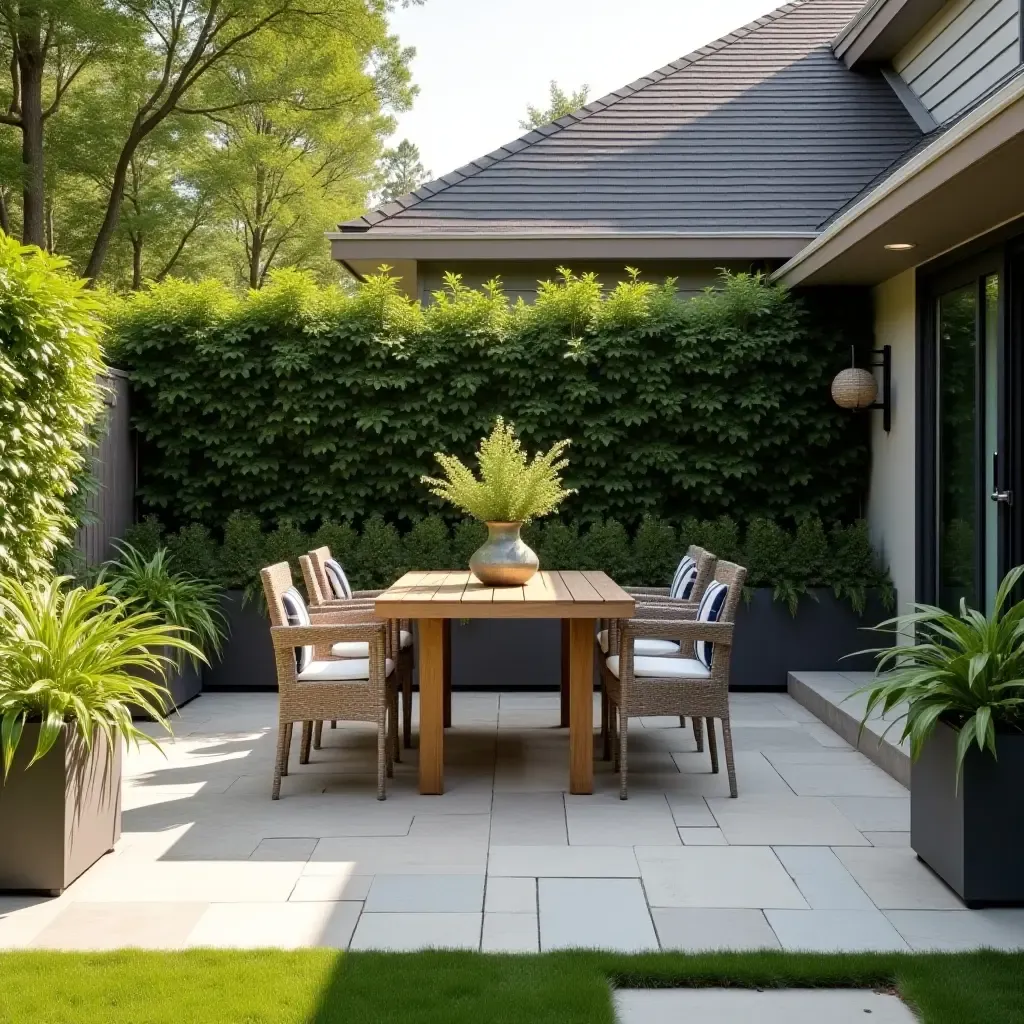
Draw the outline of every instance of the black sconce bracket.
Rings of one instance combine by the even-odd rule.
[[[883,427],[886,433],[891,431],[891,412],[892,408],[891,395],[892,361],[891,345],[886,345],[879,349],[873,350],[871,368],[882,368],[881,401],[877,401],[866,407],[872,409],[881,409],[883,413]]]

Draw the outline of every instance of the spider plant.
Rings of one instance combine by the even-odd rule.
[[[98,575],[98,582],[106,583],[109,593],[134,610],[152,613],[165,623],[189,632],[195,647],[205,655],[219,655],[227,630],[227,620],[219,607],[220,587],[210,582],[175,570],[166,548],[159,548],[149,557],[130,544],[123,543],[116,546],[120,557],[105,564]]]
[[[198,658],[201,652],[184,638],[182,628],[162,622],[155,613],[128,608],[103,586],[70,588],[68,576],[25,583],[9,577],[0,579],[0,753],[6,778],[28,722],[39,722],[40,728],[30,767],[52,749],[66,723],[72,723],[88,750],[98,734],[111,746],[119,736],[136,745],[143,740],[159,746],[158,741],[134,726],[131,708],[140,707],[170,732],[164,713],[167,690],[142,674],[161,679],[174,660],[157,651],[171,646]]]
[[[958,615],[930,605],[915,605],[916,612],[882,622],[877,629],[902,635],[911,640],[909,644],[870,651],[877,656],[876,681],[858,692],[869,694],[864,721],[878,708],[884,713],[905,702],[908,710],[889,727],[903,722],[903,739],[909,739],[912,758],[916,758],[940,721],[957,731],[956,772],[958,780],[972,743],[996,756],[996,734],[1003,731],[1024,731],[1024,601],[1006,607],[1012,593],[1024,574],[1024,565],[1010,570],[999,586],[991,616],[969,608],[962,599]]]
[[[482,440],[477,455],[480,471],[480,479],[459,458],[441,453],[434,454],[445,475],[445,479],[421,477],[428,490],[482,522],[525,522],[550,513],[573,492],[562,488],[560,473],[569,463],[561,457],[569,444],[568,440],[558,441],[547,453],[537,453],[530,461],[516,436],[514,427],[498,417],[490,435]]]

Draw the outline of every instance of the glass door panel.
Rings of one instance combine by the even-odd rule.
[[[937,604],[952,611],[958,610],[962,598],[973,608],[990,609],[999,577],[999,506],[989,499],[997,484],[999,406],[998,385],[1000,328],[999,317],[1000,283],[998,275],[992,274],[940,295],[937,304],[937,407],[936,466],[937,492]]]
[[[1001,577],[999,561],[999,525],[1000,505],[990,498],[998,489],[997,465],[1000,459],[998,430],[999,422],[999,350],[1000,328],[999,318],[1000,284],[998,275],[992,274],[983,280],[984,302],[982,328],[984,341],[983,352],[984,457],[985,480],[982,501],[984,511],[984,532],[983,551],[985,611],[990,612],[994,609],[994,598]]]
[[[978,289],[974,283],[939,296],[937,313],[938,425],[937,437],[938,585],[937,604],[954,611],[962,598],[976,608],[977,579],[976,556],[979,525],[977,398],[978,332]]]

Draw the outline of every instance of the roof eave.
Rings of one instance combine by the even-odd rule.
[[[838,35],[833,43],[833,53],[851,68],[863,63],[883,63],[889,61],[941,9],[946,0],[874,0],[866,4]]]
[[[690,260],[789,260],[815,236],[813,231],[767,233],[763,232],[713,233],[550,233],[506,232],[464,234],[446,233],[402,232],[389,230],[385,232],[334,232],[328,234],[334,259],[341,261],[352,259],[389,261],[396,259],[429,260],[541,260],[551,259],[622,260],[667,259]]]
[[[773,280],[788,287],[830,281],[836,276],[835,265],[856,246],[876,237],[889,226],[888,235],[899,233],[896,219],[967,171],[993,165],[994,156],[1010,144],[1024,143],[1024,73],[1013,79],[904,164],[824,229],[818,236],[772,275]],[[875,283],[942,254],[941,242],[938,235],[933,245],[901,253],[885,252],[880,244],[875,259],[876,266],[862,283]],[[1015,218],[1014,208],[1024,205],[1024,195],[1017,190],[1015,194],[1004,194],[1006,219]],[[947,249],[969,240],[970,235],[950,239]],[[975,195],[975,205],[981,217],[983,196]],[[998,226],[998,221],[979,226],[978,233]],[[890,241],[915,241],[891,236]]]

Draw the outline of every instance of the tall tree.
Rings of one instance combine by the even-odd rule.
[[[412,97],[408,64],[412,54],[388,34],[386,19],[359,6],[353,8],[347,31],[310,38],[300,50],[286,37],[268,34],[254,44],[244,63],[231,68],[222,85],[206,92],[215,143],[208,162],[209,191],[218,190],[244,248],[244,278],[251,288],[261,288],[272,268],[283,261],[299,267],[323,266],[328,257],[322,235],[331,225],[362,210],[384,139],[395,125],[388,111],[407,109]]]
[[[9,68],[9,84],[0,90],[0,123],[18,129],[21,139],[22,234],[24,242],[42,247],[46,244],[46,180],[44,134],[48,122],[58,113],[66,95],[86,68],[115,46],[128,24],[115,5],[92,0],[0,0],[0,54]],[[10,223],[6,208],[0,216]]]
[[[407,139],[403,139],[395,148],[387,150],[383,153],[379,164],[382,183],[378,191],[378,203],[389,202],[416,190],[425,181],[430,179],[432,173],[424,168],[418,147]]]
[[[545,125],[582,107],[587,103],[589,94],[589,85],[584,84],[575,92],[567,93],[552,79],[549,85],[549,104],[546,109],[528,105],[526,119],[520,121],[520,127],[526,131]]]

